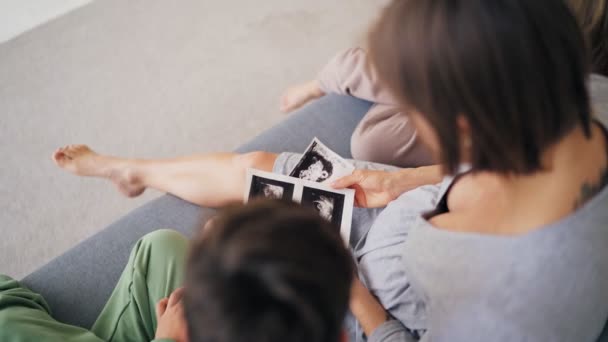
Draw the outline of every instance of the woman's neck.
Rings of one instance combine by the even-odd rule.
[[[600,126],[594,124],[591,139],[585,136],[582,129],[576,128],[543,154],[543,170],[530,175],[508,176],[485,172],[471,174],[456,183],[448,198],[450,214],[434,223],[447,229],[474,231],[485,233],[504,234],[516,234],[523,233],[556,221],[572,213],[602,190],[608,181],[608,156],[606,138]]]
[[[513,177],[506,177],[505,184],[512,188],[519,189],[524,193],[530,193],[535,188],[551,184],[558,190],[562,190],[563,197],[556,202],[571,202],[566,207],[575,210],[581,206],[603,189],[608,177],[608,154],[607,139],[603,129],[597,124],[593,124],[590,138],[585,135],[582,128],[578,127],[573,130],[563,138],[554,146],[545,151],[542,157],[543,170],[532,175]]]

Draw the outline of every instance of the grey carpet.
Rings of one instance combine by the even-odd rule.
[[[277,109],[279,95],[287,85],[312,78],[323,63],[336,51],[360,42],[370,20],[384,0],[221,0],[98,0],[0,46],[0,261],[0,272],[19,278],[158,194],[150,191],[138,199],[123,199],[106,181],[74,177],[58,170],[49,158],[53,150],[62,144],[85,143],[101,152],[126,156],[159,157],[232,149],[282,119]]]

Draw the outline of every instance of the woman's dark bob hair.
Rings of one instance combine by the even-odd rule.
[[[463,115],[471,129],[471,162],[473,170],[515,174],[526,174],[541,170],[541,154],[576,127],[581,127],[588,137],[591,133],[591,113],[586,83],[590,67],[583,37],[576,20],[564,0],[393,0],[370,33],[369,40],[371,60],[382,81],[386,83],[405,109],[420,113],[436,131],[440,146],[440,161],[446,173],[455,173],[462,159],[457,118]]]

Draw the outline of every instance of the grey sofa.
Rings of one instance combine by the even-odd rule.
[[[138,239],[147,233],[162,228],[169,228],[177,230],[189,236],[212,214],[214,210],[201,208],[170,195],[166,195],[139,208],[24,278],[21,282],[36,292],[42,294],[49,304],[54,317],[60,321],[88,328],[92,325],[111,293],[127,261],[131,248]],[[315,135],[342,156],[350,157],[350,137],[357,124],[370,107],[371,103],[344,96],[327,96],[290,115],[283,122],[263,133],[236,151],[243,152],[260,150],[272,152],[302,152]]]
[[[162,228],[169,228],[177,230],[189,236],[212,214],[213,210],[198,207],[173,196],[166,195],[139,208],[21,280],[24,284],[45,297],[53,312],[53,316],[60,321],[81,326],[86,328],[90,327],[110,295],[128,258],[131,248],[138,239],[147,233]],[[294,151],[303,151],[312,138],[316,136],[341,155],[350,157],[350,136],[357,124],[370,107],[370,103],[349,97],[339,96],[327,96],[300,110],[278,125],[270,129],[237,150],[239,152],[261,150],[273,152]],[[608,325],[599,340],[608,342]]]

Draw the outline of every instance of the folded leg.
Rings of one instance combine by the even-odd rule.
[[[363,118],[353,133],[351,140],[351,151],[354,159],[406,167],[412,167],[429,165],[433,162],[429,153],[417,137],[415,128],[407,115],[401,111],[397,101],[379,79],[370,62],[365,50],[358,48],[351,48],[337,54],[321,71],[316,81],[322,92],[348,95],[376,103]]]
[[[390,105],[376,104],[368,111],[355,130],[351,138],[351,150],[354,159],[393,165],[401,167],[413,167],[424,166],[433,164],[431,153],[422,143],[417,135],[416,130],[408,116],[402,113],[397,107]]]

